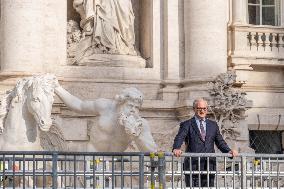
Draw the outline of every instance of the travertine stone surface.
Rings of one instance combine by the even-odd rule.
[[[185,78],[197,78],[209,76],[216,76],[220,73],[226,72],[227,68],[227,23],[229,19],[228,10],[228,1],[224,0],[220,0],[214,1],[214,5],[211,0],[198,1],[200,0],[192,0],[188,1],[184,1],[184,14],[186,19],[184,20],[185,42]]]
[[[83,30],[79,26],[81,19],[79,14],[73,7],[73,0],[50,0],[46,1],[34,0],[1,0],[0,35],[0,62],[1,66],[0,79],[0,95],[5,94],[6,90],[13,89],[18,81],[25,77],[33,75],[39,72],[52,73],[57,77],[61,86],[72,94],[83,100],[88,100],[92,101],[101,98],[114,99],[115,94],[119,94],[122,89],[134,87],[144,94],[144,101],[140,109],[140,116],[148,122],[153,139],[157,145],[157,149],[171,151],[172,140],[177,131],[179,122],[193,116],[192,103],[195,98],[209,98],[208,83],[213,82],[217,75],[227,72],[228,68],[236,71],[236,81],[232,87],[242,89],[247,95],[247,99],[253,100],[253,106],[242,115],[247,115],[239,124],[251,130],[283,130],[284,100],[283,68],[284,50],[283,43],[284,29],[283,18],[280,26],[259,26],[247,24],[247,4],[245,0],[217,0],[213,2],[209,0],[114,0],[87,1],[75,0],[80,9],[80,2],[97,2],[104,3],[115,2],[132,4],[133,14],[130,19],[134,18],[134,28],[135,40],[134,49],[138,54],[134,56],[104,53],[100,54],[94,54],[79,64],[74,64],[78,43],[81,42]],[[56,95],[51,113],[67,141],[70,150],[83,151],[87,150],[91,138],[88,129],[99,126],[99,116],[92,114],[76,113],[67,107]],[[133,143],[129,143],[127,151],[138,151],[137,146]],[[284,1],[281,0],[279,10],[283,11]],[[94,7],[89,7],[92,13]],[[52,130],[56,133],[60,130]],[[280,17],[284,16],[281,11]]]
[[[0,24],[1,32],[0,39],[1,37],[1,71],[12,72],[18,71],[31,72],[46,72],[56,68],[59,65],[65,64],[66,60],[66,14],[67,10],[64,1],[60,1],[52,0],[48,1],[26,0],[21,1],[15,0],[3,0],[1,3],[1,20]]]

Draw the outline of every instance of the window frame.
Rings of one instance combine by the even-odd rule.
[[[249,0],[247,0],[247,23],[251,24],[252,25],[261,26],[265,25],[263,23],[263,18],[262,14],[263,10],[262,11],[263,7],[274,7],[275,25],[267,25],[270,26],[280,26],[282,25],[281,20],[281,13],[283,10],[283,6],[282,8],[283,3],[281,2],[284,0],[274,0],[274,5],[263,5],[263,0],[259,0],[259,4],[249,3]],[[259,7],[259,24],[253,24],[249,23],[249,6],[252,6]]]

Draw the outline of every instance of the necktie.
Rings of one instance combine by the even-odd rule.
[[[203,121],[201,119],[200,122],[200,133],[203,141],[205,141],[205,139],[206,133],[203,125]]]

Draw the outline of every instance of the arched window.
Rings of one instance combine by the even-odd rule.
[[[280,25],[280,18],[281,14],[280,13],[281,9],[280,6],[280,0],[248,0],[248,20],[249,24],[260,25],[269,25],[276,26]]]

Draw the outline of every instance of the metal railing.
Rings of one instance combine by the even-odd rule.
[[[189,178],[188,188],[201,188],[203,179],[208,180],[213,175],[213,183],[206,182],[203,188],[284,188],[284,155],[280,154],[241,154],[231,160],[230,155],[217,153],[213,154],[193,154],[185,153],[179,158],[175,157],[170,153],[129,153],[101,153],[97,152],[93,153],[71,152],[0,152],[0,174],[1,188],[88,188],[185,188],[185,177]],[[193,182],[193,178],[197,179],[197,185]]]

